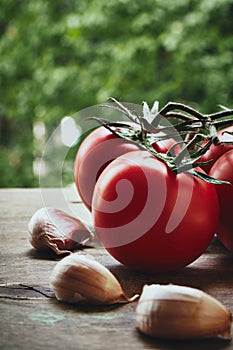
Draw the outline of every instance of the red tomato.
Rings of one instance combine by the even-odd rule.
[[[209,175],[215,178],[222,180],[229,181],[232,185],[220,184],[215,186],[218,194],[220,206],[220,212],[219,221],[217,229],[217,234],[219,238],[222,242],[226,248],[233,252],[233,191],[233,148],[231,150],[225,153],[215,162],[210,171]]]
[[[218,201],[215,186],[187,173],[175,174],[162,162],[154,157],[146,151],[135,151],[119,157],[106,167],[97,181],[94,192],[92,205],[94,226],[97,235],[104,246],[115,259],[129,267],[139,270],[150,272],[175,270],[187,265],[199,257],[208,246],[215,232],[218,219]]]
[[[210,170],[216,160],[223,154],[231,149],[233,149],[233,145],[220,145],[214,146],[216,145],[212,144],[209,149],[198,161],[203,161],[213,160],[212,162],[208,164],[201,167],[208,174]],[[233,142],[233,136],[224,131],[233,132],[233,126],[229,126],[218,132],[218,134],[220,141],[225,142],[229,142],[229,141]],[[206,144],[206,143],[207,142],[203,143]]]
[[[88,209],[91,210],[92,197],[95,184],[99,176],[106,166],[114,159],[127,152],[138,150],[140,148],[135,144],[128,142],[123,139],[116,136],[110,131],[104,127],[101,126],[89,134],[82,143],[77,152],[74,164],[74,180],[81,199]]]

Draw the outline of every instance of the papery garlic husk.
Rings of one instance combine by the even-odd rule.
[[[59,261],[52,272],[50,278],[50,282],[56,297],[60,301],[70,303],[78,303],[83,302],[93,304],[106,304],[125,303],[133,301],[138,298],[138,294],[131,298],[128,298],[123,291],[121,285],[112,273],[104,266],[98,262],[82,254],[77,253],[73,253]]]
[[[154,337],[172,339],[214,338],[219,337],[226,339],[231,339],[231,330],[232,316],[229,310],[217,300],[201,290],[189,287],[169,284],[165,285],[154,284],[149,286],[145,285],[139,300],[136,310],[136,326],[144,334]]]
[[[58,255],[63,254],[70,253],[70,250],[76,246],[90,243],[93,239],[94,236],[89,227],[83,223],[80,219],[74,217],[59,209],[51,207],[43,208],[36,211],[31,218],[28,224],[29,240],[32,246],[38,250],[44,250],[51,249]]]

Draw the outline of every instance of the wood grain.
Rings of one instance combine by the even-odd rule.
[[[37,209],[56,203],[58,208],[69,211],[73,214],[84,219],[86,223],[91,224],[91,217],[89,213],[80,202],[76,192],[71,188],[61,192],[62,189],[0,189],[0,262],[1,266],[0,287],[0,349],[12,350],[19,349],[25,350],[49,348],[48,349],[102,350],[114,348],[114,350],[127,349],[127,350],[158,349],[233,349],[233,343],[218,339],[191,341],[167,341],[149,338],[140,334],[135,327],[135,314],[136,302],[119,306],[108,306],[98,307],[65,305],[57,301],[49,284],[49,277],[52,270],[59,258],[52,253],[39,253],[32,248],[28,240],[27,225],[30,218]],[[189,266],[176,272],[160,274],[146,274],[130,270],[116,261],[110,256],[96,239],[91,246],[84,249],[85,253],[91,254],[100,262],[110,269],[120,282],[127,295],[131,296],[140,292],[145,284],[158,283],[171,283],[191,286],[202,289],[218,299],[233,313],[233,256],[215,239],[204,254]]]

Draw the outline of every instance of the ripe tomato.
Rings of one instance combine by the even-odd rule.
[[[176,174],[169,169],[166,164],[157,159],[146,151],[139,150],[125,154],[117,158],[107,166],[100,176],[95,187],[92,204],[93,220],[96,233],[103,245],[114,258],[127,266],[138,270],[151,272],[175,270],[187,265],[199,257],[208,246],[215,232],[218,219],[218,201],[215,186],[187,173]]]
[[[104,127],[102,125],[88,135],[81,144],[77,152],[74,164],[74,181],[80,196],[83,202],[90,211],[91,208],[92,197],[96,181],[103,170],[112,160],[125,153],[140,149],[137,145],[126,141],[123,139],[116,136],[110,131]]]
[[[233,145],[220,145],[214,146],[216,145],[212,144],[209,149],[198,161],[203,161],[214,160],[210,163],[202,166],[202,169],[208,174],[210,170],[216,160],[223,154],[231,149],[233,149]],[[226,132],[226,131],[231,132],[233,132],[233,126],[230,126],[225,128],[218,132],[218,135],[221,142],[229,142],[229,141],[233,142],[233,136],[227,133]],[[206,144],[206,143],[207,142],[203,143]]]
[[[217,179],[229,181],[232,185],[220,184],[216,186],[217,193],[219,198],[220,208],[220,212],[219,221],[217,229],[217,234],[219,238],[222,242],[226,248],[233,252],[233,217],[232,212],[233,206],[233,149],[232,149],[222,155],[214,164],[211,169],[209,175]]]

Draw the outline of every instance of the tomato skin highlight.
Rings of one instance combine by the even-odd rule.
[[[216,185],[216,189],[219,199],[220,209],[219,220],[217,230],[217,234],[219,238],[223,244],[229,251],[233,252],[233,198],[233,149],[232,149],[222,155],[214,164],[211,169],[209,175],[218,179],[228,181],[232,184],[231,185],[223,184]]]
[[[74,181],[79,194],[86,207],[91,211],[91,205],[92,197],[96,181],[103,170],[112,160],[125,153],[139,149],[140,147],[133,143],[128,142],[123,139],[116,136],[110,131],[102,126],[92,132],[84,139],[77,152],[74,164]]]
[[[146,151],[135,151],[123,155],[116,159],[107,166],[100,176],[96,184],[94,192],[92,206],[95,231],[102,244],[115,259],[127,266],[134,269],[147,272],[160,272],[176,270],[189,264],[199,257],[209,245],[214,235],[218,219],[218,201],[215,186],[186,173],[175,174],[162,162],[154,157]]]
[[[207,173],[209,173],[212,167],[216,161],[218,159],[225,153],[232,149],[233,149],[233,145],[218,145],[216,146],[212,143],[209,149],[198,161],[203,162],[210,160],[212,160],[213,161],[209,163],[200,167]],[[225,132],[233,132],[233,126],[230,126],[225,128],[218,132],[218,136],[221,142],[233,142],[233,136]],[[206,143],[207,142],[203,143],[206,144]]]

